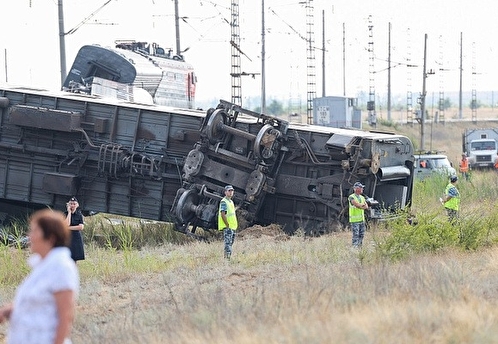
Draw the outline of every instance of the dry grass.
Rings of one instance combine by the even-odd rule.
[[[350,249],[351,235],[346,231],[317,238],[287,237],[275,228],[256,227],[238,236],[235,243],[233,259],[228,262],[222,258],[223,242],[192,242],[181,245],[165,244],[159,247],[143,247],[139,250],[114,250],[91,245],[87,245],[87,260],[78,263],[81,276],[81,291],[73,333],[73,343],[239,343],[243,344],[262,343],[484,343],[496,343],[497,321],[498,247],[481,248],[474,252],[465,252],[455,249],[444,249],[435,254],[419,254],[398,262],[381,259],[375,254],[374,235],[389,235],[383,229],[367,232],[365,249],[358,251]],[[446,150],[455,164],[460,153],[462,124],[447,123],[433,128],[434,145],[440,150]],[[484,196],[486,200],[496,200],[497,187],[490,190],[475,179],[475,185],[460,185],[468,200],[464,211],[469,214],[483,207],[474,205]],[[0,276],[0,304],[10,300],[15,292],[4,277]],[[429,210],[438,206],[436,195],[440,190],[433,190],[429,201],[416,200],[416,208]],[[24,258],[20,250],[0,251],[1,260]],[[416,137],[418,127],[400,126],[396,131]],[[489,183],[495,176],[489,173],[479,180]],[[0,344],[6,331],[6,325],[0,325]],[[413,193],[417,197],[430,191]]]
[[[82,279],[82,287],[73,334],[74,343],[355,343],[494,343],[498,325],[496,317],[496,287],[498,280],[498,247],[475,253],[466,253],[450,250],[435,255],[423,255],[398,263],[372,260],[372,237],[368,233],[369,245],[362,251],[350,251],[350,233],[339,233],[318,238],[306,239],[295,237],[285,241],[275,240],[275,236],[265,235],[258,238],[248,236],[236,241],[233,261],[222,260],[222,244],[193,243],[185,246],[169,246],[125,253],[99,249],[90,249],[87,260],[79,263]],[[139,269],[128,262],[141,259],[153,263],[148,271]],[[102,265],[103,260],[114,267],[105,275],[96,274],[93,267]]]

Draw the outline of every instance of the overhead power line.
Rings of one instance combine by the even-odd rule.
[[[78,24],[73,28],[67,32],[66,31],[65,35],[69,35],[74,33],[82,26],[86,23],[99,12],[113,0],[108,0],[100,7],[85,18]]]
[[[307,41],[307,38],[305,37],[300,33],[291,25],[284,20],[271,8],[269,8],[270,11],[286,25],[295,33],[299,36],[302,40]]]

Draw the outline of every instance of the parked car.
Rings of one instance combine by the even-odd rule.
[[[415,167],[414,169],[415,173],[415,177],[419,179],[423,179],[431,176],[436,173],[445,174],[448,176],[457,175],[456,171],[449,160],[446,155],[440,154],[436,154],[427,153],[423,154],[415,154]]]

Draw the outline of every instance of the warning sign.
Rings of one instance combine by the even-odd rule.
[[[318,124],[321,125],[326,125],[330,124],[330,119],[329,106],[319,106],[317,109]]]

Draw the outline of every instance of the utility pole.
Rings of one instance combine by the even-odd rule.
[[[343,62],[342,60],[343,66],[343,96],[346,96],[346,71],[345,73],[346,67],[346,44],[345,31],[346,31],[345,27],[345,23],[343,22]]]
[[[66,67],[65,41],[64,21],[63,8],[63,0],[58,0],[58,7],[59,29],[59,34],[60,56],[60,62],[61,84],[61,88],[64,83],[67,74]]]
[[[445,109],[444,84],[444,73],[445,69],[443,66],[444,62],[443,53],[443,38],[441,34],[439,37],[439,47],[440,51],[439,60],[439,69],[440,73],[439,78],[439,98],[438,113],[437,111],[438,117],[438,122],[440,122],[444,123],[445,121],[445,112],[444,114]],[[433,120],[434,122],[434,117]]]
[[[306,0],[306,16],[307,38],[307,124],[313,124],[313,101],[316,96],[316,85],[315,54],[314,24],[314,9],[313,0]]]
[[[424,49],[423,72],[423,82],[422,93],[420,97],[421,110],[420,121],[421,126],[420,135],[420,150],[424,151],[425,147],[425,107],[426,85],[426,80],[427,76],[426,71],[427,44],[427,39],[428,35],[426,34],[425,33],[424,45]]]
[[[463,75],[463,68],[462,64],[463,56],[463,36],[461,31],[460,36],[460,70],[459,89],[459,119],[463,119],[462,106],[462,92],[463,78],[462,73]]]
[[[376,127],[376,114],[375,107],[376,109],[375,102],[375,79],[374,77],[375,73],[374,64],[375,58],[374,51],[373,30],[372,15],[369,15],[369,26],[368,24],[369,34],[368,50],[369,56],[369,100],[367,103],[368,118],[368,122],[372,127]]]
[[[406,57],[407,65],[407,101],[406,105],[407,113],[407,123],[411,126],[413,126],[413,101],[412,86],[411,67],[414,67],[411,63],[411,32],[409,27],[407,30],[407,59]]]
[[[427,39],[429,35],[425,34],[424,45],[424,51],[423,74],[423,81],[422,92],[420,96],[420,102],[421,114],[419,119],[421,124],[420,137],[420,150],[424,151],[425,147],[425,109],[426,87],[426,80],[429,74],[434,74],[433,70],[426,71],[427,55]]]
[[[262,31],[261,36],[262,34],[261,55],[261,77],[262,75],[261,82],[261,113],[265,114],[266,112],[266,100],[265,79],[265,75],[266,77],[265,70],[265,4],[264,0],[262,0]]]
[[[325,10],[322,10],[322,97],[326,97],[326,89],[325,74],[326,76],[325,69],[325,59],[326,55],[325,50]]]
[[[182,50],[181,52],[180,42],[179,19],[178,0],[175,0],[174,2],[175,18],[175,22],[176,42],[176,55],[178,56],[182,56]]]
[[[239,0],[231,0],[231,38],[230,42],[231,46],[231,87],[232,91],[231,98],[232,103],[236,104],[240,106],[242,105],[241,64],[240,36],[239,17]]]
[[[391,121],[391,22],[389,22],[388,27],[388,82],[387,103],[387,117],[388,121]]]
[[[7,58],[7,50],[5,47],[4,52],[4,58],[5,74],[5,82],[8,83],[8,75]]]
[[[477,99],[476,80],[477,76],[476,67],[476,53],[475,42],[472,42],[472,89],[471,110],[471,115],[472,121],[475,125],[477,122]]]

